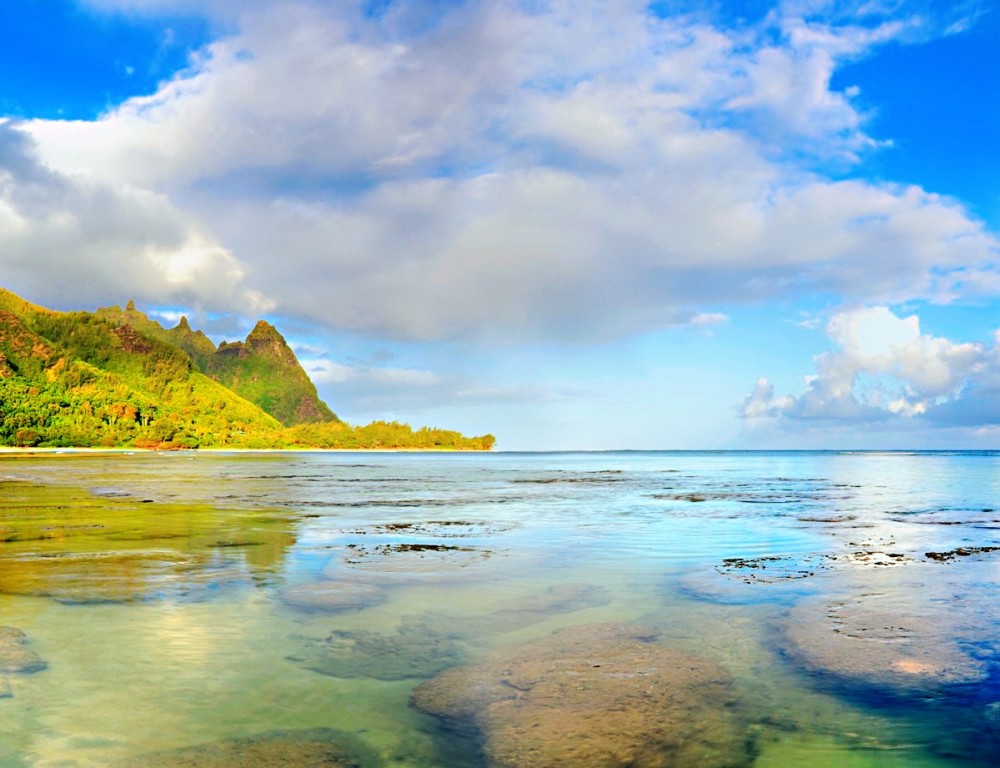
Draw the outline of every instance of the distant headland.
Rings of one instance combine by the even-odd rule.
[[[243,342],[214,344],[202,331],[192,329],[186,317],[169,330],[137,309],[134,302],[90,312],[57,312],[31,303],[0,288],[0,446],[177,449],[209,448],[256,449],[337,449],[490,450],[496,440],[491,434],[468,438],[455,431],[379,421],[359,427],[345,423],[319,398],[316,388],[279,331],[261,319]]]

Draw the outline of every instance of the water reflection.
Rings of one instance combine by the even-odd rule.
[[[0,748],[0,766],[320,765],[481,766],[523,765],[884,766],[992,765],[1000,749],[1000,612],[995,605],[1000,559],[1000,458],[990,454],[651,454],[455,455],[355,454],[26,456],[0,458],[0,626]]]
[[[251,580],[262,580],[280,571],[286,554],[295,541],[295,518],[286,512],[224,510],[213,506],[138,500],[125,493],[95,494],[78,488],[7,481],[0,483],[0,496],[3,500],[3,522],[0,546],[0,594],[47,597],[70,603],[125,602],[170,596],[201,600],[207,592]]]

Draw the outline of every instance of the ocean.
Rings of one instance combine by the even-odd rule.
[[[93,766],[626,766],[783,767],[992,766],[1000,762],[1000,453],[990,452],[828,452],[354,453],[53,453],[0,455],[0,767]]]

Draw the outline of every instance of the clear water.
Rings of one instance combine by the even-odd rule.
[[[42,672],[0,672],[0,767],[142,765],[146,755],[278,731],[325,728],[354,736],[367,746],[363,765],[483,766],[482,731],[458,729],[411,706],[411,691],[440,670],[551,635],[561,627],[614,621],[651,627],[657,644],[715,662],[733,678],[732,718],[741,733],[745,766],[989,766],[1000,762],[1000,591],[1000,453],[682,453],[629,452],[565,454],[49,454],[0,457],[0,624],[24,631],[28,648],[48,664]],[[342,602],[317,606],[308,602],[327,589]]]

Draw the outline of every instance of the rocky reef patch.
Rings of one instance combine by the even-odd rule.
[[[141,756],[114,763],[114,768],[375,768],[383,764],[374,751],[357,737],[330,729],[311,729],[299,731],[279,731],[247,738],[223,741]]]
[[[395,633],[383,633],[366,630],[334,630],[322,638],[301,638],[301,650],[288,658],[311,670],[335,677],[348,678],[364,677],[387,680],[429,677],[447,668],[463,663],[469,658],[471,649],[496,635],[519,630],[559,614],[563,614],[607,604],[611,599],[606,589],[583,583],[555,584],[542,591],[513,601],[510,606],[483,615],[467,615],[433,612],[405,616]]]
[[[451,668],[417,687],[412,694],[413,706],[454,726],[470,722],[481,732],[485,757],[490,768],[688,768],[743,768],[752,762],[752,751],[747,732],[734,714],[735,697],[728,674],[716,664],[656,644],[654,631],[632,624],[590,624],[564,628],[543,639],[491,653],[478,664]]]
[[[989,674],[988,654],[971,640],[980,637],[990,619],[972,612],[957,599],[951,608],[947,603],[934,600],[919,603],[896,592],[883,592],[859,587],[844,595],[808,600],[793,607],[785,614],[779,632],[788,655],[811,671],[862,690],[877,689],[898,695],[911,696],[951,687],[982,682]]]
[[[373,534],[399,536],[415,536],[441,538],[482,538],[510,531],[515,527],[513,523],[490,522],[466,520],[429,520],[414,522],[405,521],[377,524],[355,530],[355,534]]]
[[[494,549],[475,546],[464,546],[426,542],[405,542],[368,545],[353,543],[346,545],[344,557],[329,567],[323,574],[330,579],[341,579],[345,572],[364,573],[369,581],[390,581],[397,582],[411,579],[423,582],[452,579],[459,568],[465,578],[482,568],[494,554]]]
[[[468,649],[458,636],[419,623],[404,622],[395,633],[383,633],[367,630],[334,630],[326,637],[317,639],[301,638],[302,650],[288,659],[320,674],[343,678],[370,678],[382,680],[395,680],[428,677],[442,670],[460,663],[467,658]]]

